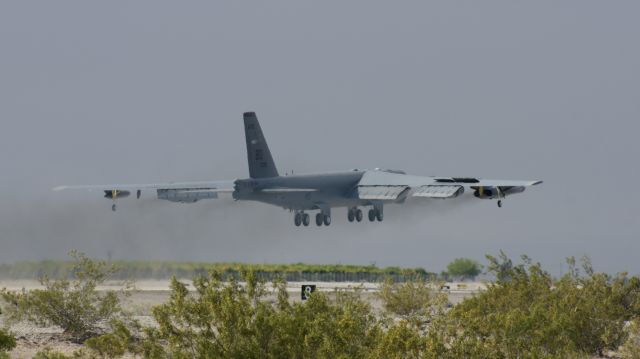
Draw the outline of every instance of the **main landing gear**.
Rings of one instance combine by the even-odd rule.
[[[383,209],[384,208],[380,205],[374,205],[374,207],[368,211],[368,218],[370,222],[373,222],[377,220],[377,221],[382,222],[384,218]]]
[[[374,205],[368,212],[368,218],[370,222],[378,221],[382,221],[384,217],[383,214],[383,210],[382,205]],[[355,221],[360,222],[363,220],[363,211],[357,207],[353,207],[348,210],[348,219],[350,223]]]
[[[370,222],[379,221],[381,222],[383,220],[384,216],[383,217],[383,212],[378,209],[373,208],[375,209],[370,209],[368,212],[368,218]]]
[[[323,226],[330,226],[332,221],[330,209],[331,208],[327,207],[315,214],[315,222],[318,227]],[[309,226],[310,222],[310,215],[301,210],[295,212],[294,217],[294,222],[295,226]],[[368,217],[371,222],[377,221],[382,222],[384,217],[382,205],[374,205],[373,208],[368,211]],[[363,210],[356,207],[352,207],[348,209],[348,215],[347,217],[349,222],[359,222],[363,221]]]
[[[348,211],[348,221],[350,222],[354,222],[354,220],[358,222],[361,222],[363,218],[363,214],[362,210],[355,207],[354,208],[350,208]]]
[[[307,227],[310,223],[310,218],[309,214],[302,212],[297,212],[294,216],[294,223],[296,226],[300,226],[301,224]]]
[[[329,226],[331,223],[331,216],[330,214],[326,214],[322,212],[316,214],[316,224],[317,226],[321,226],[324,224],[325,226]]]
[[[328,226],[331,224],[331,215],[330,210],[322,210],[316,214],[315,218],[315,222],[318,227],[323,225]],[[309,226],[311,219],[309,214],[302,211],[296,211],[294,217],[294,222],[295,226]]]

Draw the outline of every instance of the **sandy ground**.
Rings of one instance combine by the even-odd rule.
[[[18,345],[10,354],[12,358],[31,358],[39,351],[47,347],[63,353],[70,354],[82,347],[68,341],[58,327],[38,327],[26,321],[11,325],[10,329],[16,336]],[[145,280],[136,282],[135,287],[136,289],[131,296],[123,299],[123,307],[133,315],[143,325],[149,326],[155,324],[151,314],[151,307],[166,302],[169,295],[169,280]],[[326,282],[322,283],[314,282],[317,291],[330,292],[336,290],[353,290],[353,288],[360,288],[363,297],[370,302],[375,311],[381,310],[382,304],[375,294],[378,290],[378,283],[344,283]],[[447,283],[445,291],[449,294],[449,301],[454,305],[485,287],[483,283]],[[43,288],[37,281],[19,280],[20,281],[0,281],[0,288],[5,288],[11,290],[30,290]],[[301,288],[304,283],[289,282],[287,288],[292,302],[301,301]],[[120,283],[113,282],[99,288],[99,290],[116,289],[120,288]],[[182,280],[190,290],[194,289],[190,280]],[[5,325],[0,316],[0,327]]]

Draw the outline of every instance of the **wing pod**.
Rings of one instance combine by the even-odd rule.
[[[498,199],[506,197],[508,195],[524,192],[526,188],[523,186],[474,186],[470,187],[474,190],[474,196],[481,199]]]

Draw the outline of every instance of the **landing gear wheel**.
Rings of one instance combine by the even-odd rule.
[[[384,217],[383,214],[383,212],[379,210],[376,210],[376,219],[380,222],[382,222]]]
[[[329,226],[331,223],[331,216],[327,215],[325,215],[323,219],[324,220],[324,224],[325,226]]]
[[[353,209],[349,209],[348,214],[348,220],[349,222],[353,222],[355,219],[355,214]]]
[[[356,222],[361,222],[363,218],[363,214],[361,209],[357,209],[355,212],[355,219],[358,221]]]
[[[294,217],[294,222],[295,226],[299,227],[301,225],[302,221],[302,214],[298,212],[297,212]]]
[[[316,216],[316,225],[318,226],[322,226],[323,222],[323,215],[321,213],[317,213]]]
[[[113,204],[111,208],[113,212],[114,211],[115,213],[116,209],[116,204]]]
[[[372,222],[376,220],[376,211],[374,209],[370,209],[368,212],[368,218],[370,222]]]
[[[302,216],[302,223],[304,226],[308,226],[310,223],[310,218],[309,214],[305,213],[303,213]]]
[[[498,200],[497,204],[499,208],[502,208],[502,201],[500,200]]]

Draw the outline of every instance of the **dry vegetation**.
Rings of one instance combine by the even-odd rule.
[[[637,359],[640,351],[640,279],[622,274],[613,276],[595,272],[586,258],[581,261],[581,268],[572,257],[568,261],[572,271],[556,280],[538,264],[525,257],[516,265],[502,253],[496,257],[488,256],[487,271],[497,279],[485,290],[453,307],[448,302],[446,294],[438,290],[439,284],[420,279],[399,283],[387,278],[377,295],[382,304],[381,310],[375,310],[359,291],[315,292],[306,303],[289,299],[284,280],[277,280],[269,285],[252,271],[241,272],[242,283],[215,270],[194,279],[195,292],[188,291],[186,285],[173,278],[169,299],[152,308],[153,323],[142,325],[123,312],[118,296],[95,293],[95,284],[114,272],[108,265],[79,256],[74,278],[50,281],[44,290],[25,293],[4,292],[6,315],[39,323],[57,323],[54,312],[42,310],[45,301],[32,299],[38,296],[56,297],[55,306],[66,307],[66,315],[91,324],[81,326],[82,331],[65,329],[84,344],[73,354],[77,357],[114,358],[122,356],[152,358],[492,358],[581,358],[615,356]],[[11,350],[14,342],[10,332],[0,331],[0,351]],[[65,358],[62,354],[43,350],[37,358]],[[105,315],[86,315],[98,312]]]

